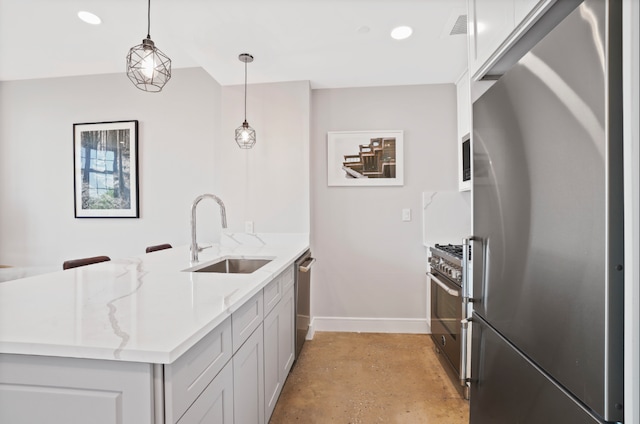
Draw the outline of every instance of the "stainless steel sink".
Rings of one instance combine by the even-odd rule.
[[[248,274],[254,272],[272,261],[271,259],[228,258],[200,268],[185,270],[192,272],[226,273],[235,273]]]

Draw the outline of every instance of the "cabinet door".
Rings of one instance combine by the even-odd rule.
[[[268,421],[272,414],[295,357],[294,300],[294,291],[292,285],[284,295],[281,301],[269,315],[264,319],[264,363],[265,385],[265,421]]]
[[[265,319],[263,324],[264,334],[264,375],[265,397],[265,421],[268,421],[272,413],[278,398],[281,388],[279,373],[279,355],[281,331],[280,326],[281,317],[280,310],[280,303]]]
[[[233,351],[236,352],[259,325],[263,320],[263,292],[262,290],[238,309],[232,313],[232,337]]]
[[[464,169],[463,162],[464,155],[463,140],[470,133],[471,127],[471,112],[470,89],[470,85],[468,72],[465,72],[456,83],[457,101],[458,135],[457,141],[458,161],[458,185],[459,191],[463,191],[470,190],[472,184],[471,180],[463,180]]]
[[[52,424],[80,424],[93,423],[116,424],[151,424],[153,420],[152,411],[152,368],[151,364],[114,361],[23,355],[0,354],[0,423],[23,424],[43,423]]]
[[[230,361],[225,366],[211,382],[194,403],[179,420],[177,424],[194,424],[205,423],[228,424],[234,424],[233,381],[233,369]]]
[[[165,392],[165,414],[167,422],[172,423],[176,422],[190,406],[201,394],[230,359],[232,355],[231,338],[231,318],[229,317],[221,324],[171,364],[164,366]]]
[[[557,0],[514,0],[514,16],[516,25],[524,21],[531,12],[535,12],[536,9],[541,8],[547,8]]]
[[[506,40],[515,27],[514,14],[514,0],[471,0],[469,4],[470,29],[469,48],[470,72],[474,79],[478,79],[477,73],[490,58],[493,54],[497,52],[502,43]]]
[[[463,136],[470,133],[471,125],[471,112],[470,89],[468,72],[465,72],[456,83],[457,105],[457,127],[458,141],[462,139]]]
[[[263,338],[263,328],[261,323],[257,329],[253,332],[239,350],[233,355],[234,407],[234,420],[235,424],[264,424],[264,361]]]
[[[278,360],[279,368],[279,373],[280,385],[283,386],[286,379],[295,359],[295,311],[294,290],[292,286],[285,294],[279,306],[279,350],[278,348],[279,356]]]
[[[266,316],[278,303],[282,297],[282,280],[281,276],[278,276],[268,284],[263,290],[264,315]]]

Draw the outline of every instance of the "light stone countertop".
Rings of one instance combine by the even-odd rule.
[[[190,264],[189,246],[183,246],[134,257],[107,262],[0,283],[0,353],[52,356],[170,364],[190,348],[289,266],[310,247],[308,234],[224,234],[220,243],[199,253],[199,264]],[[193,266],[213,262],[225,256],[239,256],[273,258],[271,262],[251,274],[192,273],[182,271]]]

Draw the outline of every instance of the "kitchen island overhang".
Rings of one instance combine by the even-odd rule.
[[[225,256],[274,258],[267,264],[250,274],[201,273],[183,271],[196,265],[189,262],[189,246],[183,246],[134,257],[11,281],[0,284],[0,354],[14,354],[170,364],[214,329],[284,270],[309,248],[309,234],[265,234],[225,233],[221,243],[201,252],[199,264],[212,263]]]

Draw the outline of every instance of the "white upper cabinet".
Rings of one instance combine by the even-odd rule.
[[[526,19],[528,14],[535,10],[539,5],[546,2],[539,0],[514,0],[514,18],[516,23],[522,22]]]
[[[476,72],[486,63],[499,48],[501,44],[505,41],[514,29],[514,0],[470,0],[468,17],[470,42],[469,56],[471,74],[475,76]]]
[[[471,127],[471,106],[470,95],[469,76],[467,71],[458,80],[456,83],[457,105],[457,133],[459,141],[465,135],[470,133]]]
[[[470,178],[465,178],[464,175],[465,152],[464,151],[463,142],[471,131],[471,111],[470,88],[468,71],[466,72],[456,81],[457,105],[457,137],[458,159],[458,185],[459,191],[466,191],[471,189],[472,182]],[[470,156],[465,159],[470,161]]]
[[[557,0],[468,0],[469,64],[471,79],[476,81],[487,75],[490,69],[518,40]]]

